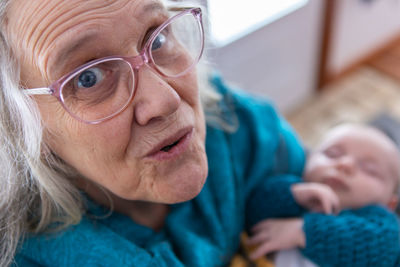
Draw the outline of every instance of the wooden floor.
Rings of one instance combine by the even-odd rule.
[[[342,122],[367,122],[382,113],[387,113],[400,121],[400,45],[385,51],[373,60],[363,65],[351,73],[329,85],[318,95],[287,116],[289,121],[297,131],[307,146],[313,147],[326,130],[335,125]]]
[[[381,52],[378,56],[374,57],[371,61],[367,62],[368,65],[387,74],[400,81],[400,41],[396,41],[398,42],[394,44],[389,48],[384,51]]]

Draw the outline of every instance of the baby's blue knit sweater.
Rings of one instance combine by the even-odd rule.
[[[299,178],[291,175],[281,175],[268,180],[262,185],[262,189],[255,191],[248,200],[248,206],[255,207],[261,203],[266,207],[256,207],[265,212],[252,214],[249,226],[266,217],[273,218],[291,217],[295,215],[304,217],[304,224],[303,228],[306,239],[306,247],[300,250],[306,257],[322,267],[337,267],[350,266],[354,267],[379,266],[399,266],[400,250],[399,225],[396,215],[383,206],[373,205],[354,210],[343,210],[337,215],[329,215],[318,213],[310,213],[299,207],[298,209],[288,207],[286,203],[292,203],[293,199],[289,186],[303,181]]]

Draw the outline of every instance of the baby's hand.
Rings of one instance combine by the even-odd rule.
[[[250,258],[254,260],[262,256],[272,252],[284,249],[289,249],[299,247],[303,248],[305,245],[305,236],[302,228],[303,226],[303,219],[299,218],[292,219],[268,219],[260,222],[251,229],[252,235],[247,242],[248,245],[257,245],[258,247],[250,254]]]
[[[336,193],[328,186],[323,184],[309,182],[311,183],[300,183],[292,185],[291,189],[293,194],[294,198],[298,204],[309,210],[316,212],[321,212],[326,214],[330,214],[334,213],[337,214],[340,210],[340,202],[338,197]]]

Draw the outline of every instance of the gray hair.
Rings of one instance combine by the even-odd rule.
[[[80,222],[84,209],[82,196],[70,180],[77,175],[74,170],[53,154],[43,141],[42,135],[43,131],[40,114],[34,101],[22,93],[20,86],[20,67],[7,40],[4,29],[4,19],[6,15],[6,10],[10,0],[1,0],[0,5],[0,21],[1,25],[0,38],[0,174],[0,266],[7,266],[11,264],[19,243],[25,234],[30,232],[37,233],[47,230],[50,225],[56,225],[60,227],[66,227]],[[206,109],[217,111],[216,104],[220,97],[210,86],[207,80],[207,67],[203,66],[198,67],[200,92],[203,104]],[[207,112],[212,115],[217,112]]]
[[[18,63],[11,50],[3,30],[0,33],[0,126],[0,196],[0,266],[7,266],[11,263],[21,237],[28,231],[37,232],[45,230],[48,225],[57,222],[61,225],[70,225],[80,221],[82,213],[82,205],[79,191],[65,177],[73,171],[48,150],[42,140],[42,130],[40,115],[34,101],[23,94],[19,87],[20,75]],[[3,22],[8,2],[3,0],[0,4],[0,20]]]

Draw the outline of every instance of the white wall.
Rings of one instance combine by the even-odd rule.
[[[335,0],[337,5],[332,27],[331,46],[331,50],[329,54],[327,66],[327,71],[330,75],[334,75],[343,71],[352,64],[380,48],[400,33],[400,0],[372,0],[368,1],[362,0]]]
[[[289,111],[301,103],[312,94],[315,90],[318,69],[324,0],[310,0],[307,5],[245,37],[226,46],[209,51],[210,59],[214,62],[216,67],[227,80],[250,92],[271,98],[283,112]]]

